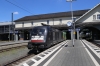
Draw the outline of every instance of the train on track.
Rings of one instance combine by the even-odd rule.
[[[66,32],[61,31],[57,29],[53,28],[50,26],[37,26],[33,28],[31,32],[31,36],[30,41],[29,41],[27,46],[29,50],[30,49],[35,49],[40,51],[48,48],[51,47],[51,46],[63,41],[66,40]]]

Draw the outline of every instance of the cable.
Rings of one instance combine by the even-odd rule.
[[[11,2],[7,0],[4,1],[6,1],[19,8],[31,14],[34,14],[25,9]]]
[[[15,0],[13,0],[14,2],[24,7],[25,9],[29,10],[31,9],[27,8]]]

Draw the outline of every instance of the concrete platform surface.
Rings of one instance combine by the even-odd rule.
[[[72,45],[72,41],[71,41],[66,45],[68,46],[63,47],[59,53],[58,51],[58,54],[52,59],[47,60],[47,62],[46,63],[42,63],[38,66],[96,66],[89,55],[85,49],[87,47],[84,47],[80,40],[75,40],[75,44],[74,48]]]
[[[39,54],[33,57],[32,57],[29,59],[25,61],[24,61],[18,65],[16,66],[100,66],[100,58],[95,55],[92,50],[91,51],[88,45],[87,47],[88,42],[85,40],[75,40],[75,43],[73,48],[72,41],[73,40],[67,40],[65,41],[64,41],[54,46]],[[39,59],[36,59],[37,58]]]

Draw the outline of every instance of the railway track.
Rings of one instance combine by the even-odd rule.
[[[8,44],[6,43],[6,45],[4,45],[2,44],[0,45],[0,66],[6,66],[6,64],[8,64],[11,63],[12,61],[15,61],[19,59],[27,56],[27,52],[28,52],[27,46],[26,47],[27,43],[22,43],[22,42],[21,43],[15,43],[14,45],[13,43],[10,44],[9,42]],[[24,54],[21,56],[21,53],[18,52],[20,51],[21,48],[21,51],[24,51],[25,49],[26,53],[24,52]],[[16,56],[13,55],[20,55],[16,57]],[[12,58],[10,59],[10,58]],[[11,56],[12,56],[12,57]],[[20,57],[19,56],[20,56]],[[15,57],[15,58],[14,58]],[[13,60],[12,60],[13,59]]]
[[[20,63],[24,63],[22,62],[27,61],[27,63],[32,64],[34,62],[30,61],[27,60],[31,60],[29,59],[33,58],[35,62],[36,61],[41,61],[43,59],[41,58],[47,57],[51,52],[52,54],[52,50],[54,52],[56,48],[57,51],[57,48],[60,48],[64,46],[64,43],[65,45],[67,41],[63,41],[65,42],[62,42],[51,47],[50,48],[38,53],[39,54],[35,54],[24,57],[20,59],[9,64],[6,64],[6,66],[18,66],[16,65],[21,66]]]
[[[0,50],[0,54],[1,53],[13,50],[14,49],[18,49],[22,47],[26,47],[24,46],[16,46],[18,47],[13,47],[5,49]]]
[[[26,56],[22,56],[23,57],[17,58],[16,60],[12,60],[12,61],[8,62],[7,63],[3,64],[3,66],[15,66],[26,60],[28,60],[29,58],[34,57],[36,55],[42,52],[43,52],[43,51],[39,52],[38,53],[34,52],[34,50],[31,50],[30,52],[28,52],[28,54]],[[45,51],[45,50],[44,51]]]
[[[90,42],[97,46],[100,47],[100,41],[92,41],[94,42]]]
[[[22,62],[22,61],[26,60],[31,57],[35,56],[35,55],[38,53],[34,52],[34,50],[30,50],[32,51],[26,52],[28,54],[24,55],[23,55],[13,60],[2,63],[0,63],[0,66],[13,66],[17,65],[17,64]],[[25,45],[20,46],[12,47],[0,50],[0,54],[2,54],[10,51],[11,52],[13,50],[15,50],[26,47],[27,48],[27,46]],[[28,50],[29,49],[27,49],[27,50]],[[22,53],[23,53],[23,52],[22,51]],[[1,56],[0,55],[0,57],[1,57]],[[1,59],[1,61],[2,61],[2,60]]]
[[[88,45],[100,56],[100,44],[97,44],[93,42],[89,42],[85,40],[85,43],[86,41]]]
[[[44,50],[44,51],[37,53],[35,53],[34,50],[32,50],[27,54],[29,55],[23,56],[15,60],[11,60],[13,61],[9,63],[7,63],[3,66],[15,66],[23,62],[24,61],[28,60],[28,59],[33,57],[37,55],[38,54],[40,54],[44,52],[48,52],[48,49]],[[52,50],[58,46],[60,45],[58,43],[56,47],[56,45],[51,47],[51,48],[48,48],[51,49],[52,48]]]
[[[24,45],[23,47],[11,48],[12,49],[5,50],[1,52],[0,53],[0,66],[7,66],[7,64],[12,63],[12,62],[26,57],[26,56],[30,56],[27,54],[28,51]],[[23,50],[24,52],[22,52]],[[21,52],[20,53],[20,51],[21,51]],[[25,52],[25,51],[26,51],[27,52]]]
[[[22,46],[26,46],[28,44],[26,43],[16,43],[12,44],[14,43],[8,44],[10,43],[6,44],[8,43],[4,44],[0,44],[0,51],[13,48]]]
[[[13,66],[17,65],[22,62],[30,58],[36,56],[34,55],[38,55],[31,52],[33,51],[31,51],[29,52],[27,53],[29,54],[23,55],[11,61],[9,61],[1,65],[0,66]],[[100,56],[100,46],[96,45],[93,43],[86,41],[84,41],[88,43],[88,45],[90,45]],[[10,51],[14,49],[14,50],[19,49],[23,47],[27,47],[25,46],[19,46],[15,47],[2,50],[0,50],[0,53],[7,52],[5,51]]]
[[[15,66],[26,60],[27,60],[32,57],[33,57],[38,54],[44,51],[38,52],[39,53],[34,52],[34,50],[29,51],[31,52],[27,52],[29,53],[25,56],[20,56],[22,57],[15,59],[17,60],[13,60],[4,64],[3,66]]]
[[[29,54],[31,55],[27,55],[17,59],[3,65],[6,66],[13,66],[17,65],[22,62],[36,55],[37,54]]]

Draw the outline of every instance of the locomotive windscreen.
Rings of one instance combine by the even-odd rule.
[[[34,28],[32,31],[31,35],[44,35],[45,29],[41,28]]]

